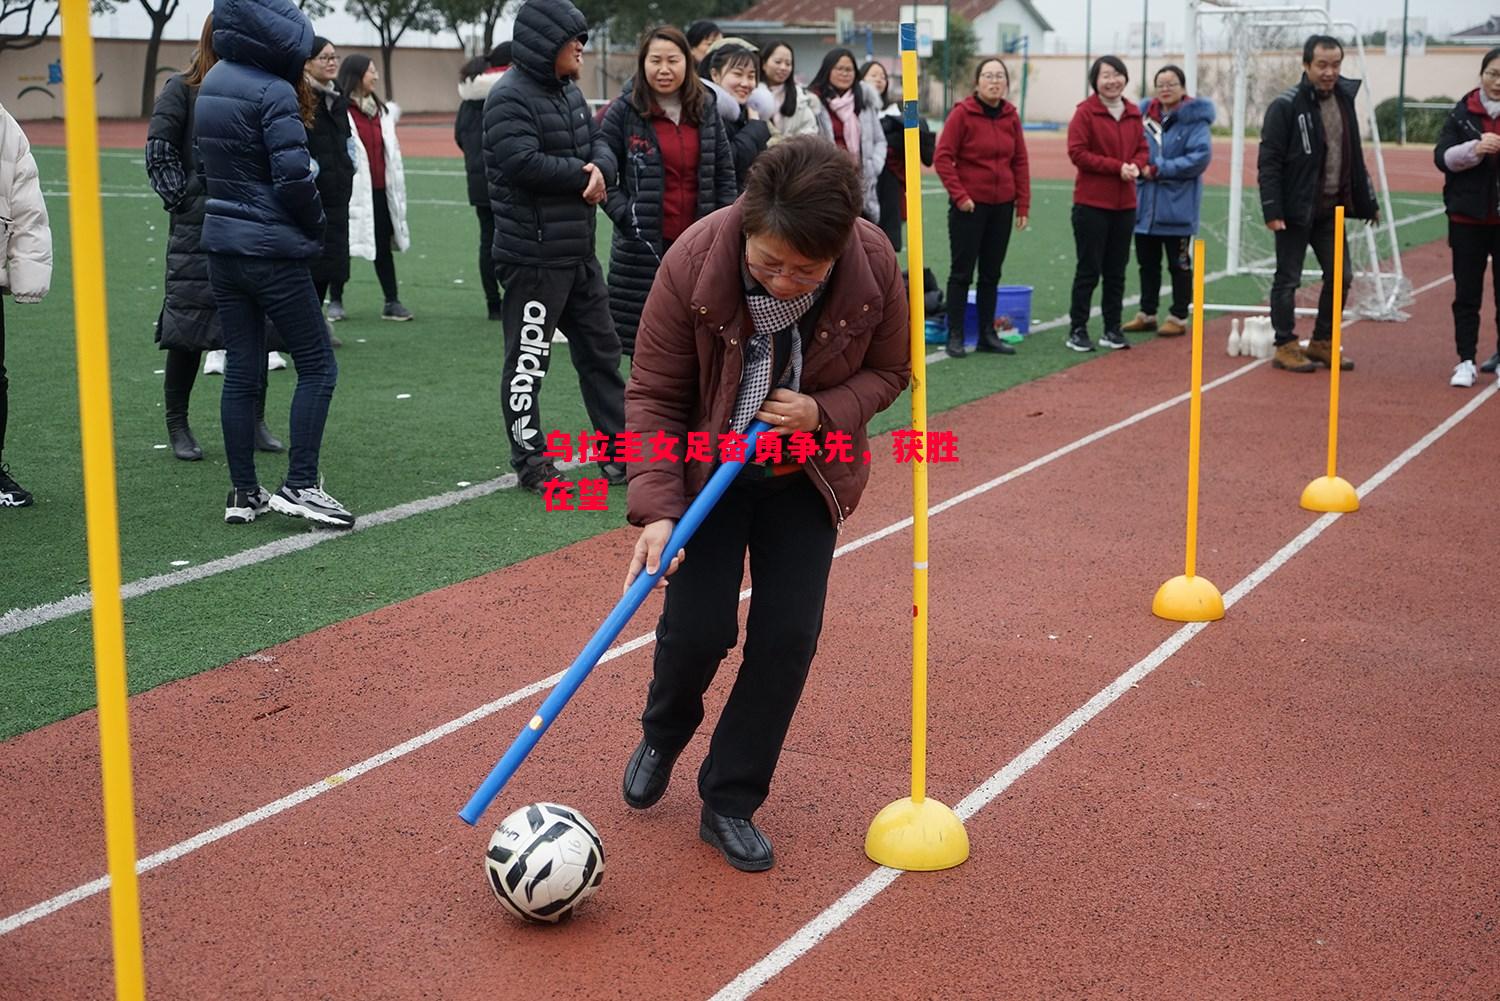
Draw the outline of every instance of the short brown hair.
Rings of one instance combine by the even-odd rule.
[[[831,260],[841,255],[863,207],[863,189],[858,168],[848,153],[818,136],[802,136],[789,139],[757,156],[750,170],[742,199],[743,229],[748,236],[770,236],[788,245],[811,260]]]

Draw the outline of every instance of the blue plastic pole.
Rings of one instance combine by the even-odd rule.
[[[642,570],[537,711],[472,796],[458,816],[473,826],[499,793],[566,705],[662,576],[675,556],[687,543],[745,464],[740,461],[722,463],[676,525],[663,553],[657,572],[652,574]],[[762,421],[754,421],[746,431],[746,456],[753,456],[757,437],[770,426]]]

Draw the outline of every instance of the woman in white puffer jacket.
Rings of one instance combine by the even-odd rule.
[[[36,164],[31,154],[28,140],[13,117],[0,105],[0,295],[9,294],[17,303],[38,303],[49,291],[52,266],[52,240]],[[3,455],[8,410],[8,383],[5,366],[5,326],[2,297],[0,299],[0,459]],[[0,508],[29,506],[33,497],[10,477],[8,466],[0,461]]]
[[[819,128],[822,136],[848,152],[859,166],[865,193],[865,218],[880,224],[880,206],[876,183],[887,162],[887,141],[880,120],[882,101],[875,89],[857,78],[858,67],[851,51],[846,48],[835,48],[826,55],[818,73],[807,88],[818,100],[817,108]]]
[[[761,75],[756,94],[765,94],[765,102],[775,109],[769,121],[772,133],[769,145],[773,146],[786,139],[801,135],[819,135],[818,102],[808,90],[796,83],[794,52],[785,42],[773,41],[760,49]]]

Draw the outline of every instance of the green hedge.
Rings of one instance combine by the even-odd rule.
[[[1434,143],[1448,114],[1447,110],[1442,111],[1408,108],[1406,112],[1406,138],[1408,143]],[[1399,138],[1398,114],[1398,99],[1393,97],[1380,102],[1376,108],[1376,118],[1382,139],[1393,142]],[[1450,110],[1457,99],[1445,96],[1425,98],[1421,103],[1442,104]]]

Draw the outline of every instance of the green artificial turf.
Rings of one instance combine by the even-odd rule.
[[[321,455],[326,487],[360,515],[488,480],[509,471],[499,403],[501,327],[486,321],[476,262],[477,226],[457,161],[413,159],[407,163],[413,250],[396,258],[402,298],[417,320],[402,325],[378,320],[382,300],[369,262],[356,261],[344,302],[351,318],[338,326],[340,376]],[[201,671],[339,620],[537,555],[623,524],[623,491],[616,489],[608,513],[544,512],[537,497],[504,491],[126,603],[128,664],[133,693]],[[191,412],[205,461],[180,463],[166,450],[161,405],[162,355],[152,342],[152,326],[160,306],[166,216],[147,186],[138,154],[108,153],[102,161],[112,384],[123,581],[150,577],[229,555],[305,530],[297,522],[273,516],[239,528],[221,522],[228,482],[217,418],[219,376],[199,376]],[[41,306],[5,305],[11,409],[5,460],[38,502],[27,510],[0,510],[0,610],[31,607],[88,590],[64,155],[60,149],[36,151],[52,218],[56,259],[52,294]],[[0,680],[0,740],[93,706],[89,618],[77,615],[0,638],[8,670]],[[1029,230],[1013,237],[1004,282],[1034,286],[1033,316],[1046,321],[1065,313],[1074,255],[1069,219],[1071,183],[1037,182]],[[1066,351],[1058,328],[1023,344],[1015,357],[978,356],[932,367],[928,408],[934,414],[1091,358]],[[556,351],[543,395],[545,426],[576,432],[587,425],[567,351]],[[947,279],[946,199],[933,191],[924,195],[927,266]],[[268,422],[282,434],[295,377],[289,369],[269,376]],[[1213,284],[1210,299],[1261,302],[1259,285],[1241,277]],[[1222,231],[1227,192],[1218,188],[1205,197],[1205,231]],[[1443,232],[1441,216],[1402,229],[1407,246],[1432,240]],[[876,432],[907,425],[910,406],[904,397],[874,422]],[[259,456],[260,479],[275,486],[285,469],[286,456]],[[1415,196],[1397,211],[1406,216],[1438,203],[1434,196]],[[609,227],[601,213],[600,256],[607,262]],[[1213,246],[1208,267],[1222,268],[1222,250]],[[1136,293],[1133,267],[1126,295]]]

